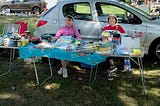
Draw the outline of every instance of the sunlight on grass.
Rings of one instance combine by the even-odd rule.
[[[0,99],[4,100],[9,99],[11,99],[19,101],[24,101],[24,99],[18,95],[13,93],[0,93]]]
[[[148,93],[152,94],[158,97],[160,97],[160,88],[152,88],[151,91],[150,89]]]
[[[60,88],[61,86],[62,85],[57,83],[53,83],[51,84],[46,85],[43,87],[47,90],[53,90],[51,89],[55,90]]]
[[[73,68],[74,68],[79,71],[82,70],[79,66],[74,65]]]
[[[35,87],[37,85],[32,82],[30,83],[26,83],[25,86],[26,88]]]
[[[158,75],[160,75],[160,70],[154,70],[150,71],[147,71],[146,74],[149,75],[153,76]]]
[[[133,98],[128,96],[123,93],[124,94],[120,93],[118,94],[118,98],[122,101],[125,106],[138,106],[138,105],[137,101]]]

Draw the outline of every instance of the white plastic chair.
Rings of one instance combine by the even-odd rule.
[[[20,25],[18,24],[5,24],[3,28],[3,35],[5,35],[9,33],[18,33],[19,29],[20,29]]]

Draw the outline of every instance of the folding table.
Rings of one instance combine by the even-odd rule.
[[[90,65],[96,65],[96,71],[94,77],[94,81],[96,78],[98,68],[98,64],[105,61],[107,56],[116,57],[127,57],[129,58],[139,66],[140,73],[142,81],[142,84],[144,89],[144,93],[146,93],[146,89],[145,82],[143,66],[142,59],[143,55],[133,56],[135,55],[122,55],[110,54],[112,53],[108,54],[99,55],[95,53],[91,54],[87,54],[86,56],[79,56],[78,53],[71,52],[67,52],[63,50],[55,48],[43,49],[36,48],[32,47],[35,45],[31,44],[26,47],[20,47],[19,50],[20,58],[33,58],[33,60],[35,56],[43,57],[54,58],[62,60],[66,60],[80,62]],[[34,63],[36,77],[38,85],[39,85],[39,81],[37,71],[35,64],[35,62],[33,61]],[[90,72],[89,85],[91,84],[92,79],[93,67],[92,67]],[[49,59],[50,74],[51,74],[49,78],[53,77],[52,76],[52,70],[50,61]],[[135,59],[133,58],[137,58],[137,62]]]
[[[38,85],[42,85],[45,81],[51,78],[53,74],[50,60],[49,58],[55,58],[61,60],[67,60],[71,61],[82,62],[89,65],[96,65],[106,60],[106,56],[102,56],[95,54],[89,54],[85,56],[79,56],[78,53],[71,52],[67,52],[63,50],[55,48],[45,49],[34,48],[33,45],[34,44],[32,44],[25,47],[21,47],[19,48],[19,52],[20,58],[32,58],[33,60],[35,73],[36,75],[37,83]],[[48,57],[49,61],[50,76],[44,81],[40,84],[39,82],[39,78],[37,72],[38,72],[36,67],[34,58],[35,56],[42,57]],[[94,68],[91,68],[91,73],[93,69]],[[92,80],[89,80],[89,85],[91,81]],[[90,73],[90,77],[91,79],[91,75]]]

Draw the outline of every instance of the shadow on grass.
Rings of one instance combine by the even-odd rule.
[[[150,70],[145,71],[146,85],[147,89],[147,93],[145,96],[143,93],[143,88],[141,83],[141,79],[139,71],[136,66],[133,65],[134,72],[132,74],[124,73],[116,74],[113,81],[107,81],[105,73],[106,73],[104,67],[105,67],[105,63],[100,64],[97,76],[97,80],[91,85],[93,86],[88,86],[89,74],[90,70],[79,68],[77,64],[73,63],[69,66],[69,79],[63,79],[62,76],[57,75],[58,66],[59,62],[55,62],[52,67],[54,74],[53,78],[45,83],[45,84],[41,86],[37,86],[33,66],[33,64],[27,64],[22,61],[24,60],[18,60],[21,64],[18,69],[15,67],[13,71],[9,74],[5,76],[0,77],[0,90],[1,88],[0,97],[0,105],[7,106],[45,106],[43,105],[50,106],[109,106],[107,105],[116,106],[147,106],[151,105],[158,106],[160,103],[160,91],[159,89],[160,77],[159,75],[160,71]],[[49,74],[48,68],[48,64],[44,63],[37,63],[40,81],[46,78]],[[3,64],[0,64],[0,67],[4,66],[6,61],[8,61],[7,57],[2,57],[0,60],[4,62]],[[144,64],[145,69],[147,64],[151,64],[151,62],[144,59],[143,58]],[[159,65],[156,65],[155,69],[159,69]],[[4,70],[7,70],[7,67],[3,67]]]

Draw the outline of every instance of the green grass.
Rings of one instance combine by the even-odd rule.
[[[69,68],[68,66],[69,72],[69,79],[64,79],[56,73],[59,68],[57,60],[52,66],[54,74],[53,78],[45,83],[45,84],[41,86],[37,86],[33,66],[33,64],[27,64],[22,62],[24,61],[19,59],[14,63],[21,63],[18,68],[14,67],[13,71],[9,74],[5,76],[0,77],[0,90],[1,88],[0,97],[0,105],[7,106],[45,106],[43,105],[50,106],[109,106],[107,105],[114,106],[158,106],[160,103],[160,91],[159,86],[160,80],[160,76],[159,64],[155,66],[154,70],[148,70],[145,67],[145,73],[147,92],[146,96],[143,93],[143,89],[141,83],[141,79],[140,74],[136,66],[133,66],[133,74],[123,73],[117,74],[120,76],[115,75],[114,81],[106,81],[105,70],[105,64],[100,64],[99,69],[97,76],[97,80],[90,86],[88,86],[89,76],[89,70],[76,68],[79,67],[77,63],[70,63]],[[49,71],[46,63],[37,63],[39,74],[40,82],[44,79],[49,75]],[[1,57],[0,60],[4,62],[0,64],[1,69],[1,73],[7,71],[8,67],[3,67],[9,59],[5,57],[5,62],[3,57]],[[143,64],[146,66],[148,62]]]
[[[90,70],[82,69],[83,68],[78,69],[79,65],[76,63],[70,63],[69,68],[68,66],[69,72],[69,79],[63,79],[62,76],[57,75],[57,71],[59,68],[59,61],[55,61],[52,66],[54,74],[53,78],[45,83],[45,84],[41,86],[37,86],[33,66],[33,64],[24,63],[22,59],[16,58],[14,62],[15,67],[13,67],[13,71],[9,74],[5,76],[0,77],[0,106],[109,106],[159,106],[160,104],[160,63],[158,62],[154,64],[147,59],[149,58],[143,58],[147,92],[146,96],[143,93],[143,89],[142,87],[140,74],[138,68],[132,63],[133,74],[124,73],[116,74],[113,81],[107,81],[105,73],[106,73],[105,68],[106,64],[104,63],[100,64],[97,76],[97,80],[91,85],[93,86],[88,86],[89,74]],[[1,16],[0,19],[1,19],[0,30],[2,33],[3,25],[6,23],[11,23],[17,21],[28,21],[30,25],[30,30],[33,32],[35,28],[35,23],[37,18],[8,17]],[[44,79],[49,75],[49,71],[47,63],[37,63],[40,81]],[[8,62],[9,60],[8,55],[0,55],[0,73],[6,72],[8,69]],[[123,61],[116,59],[117,63],[120,68]]]

